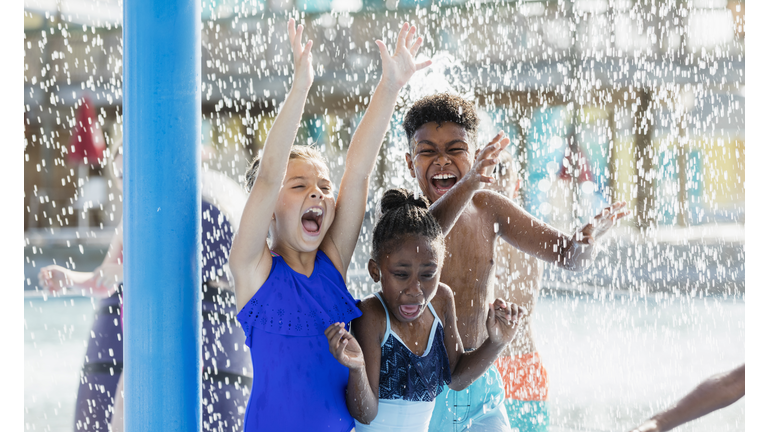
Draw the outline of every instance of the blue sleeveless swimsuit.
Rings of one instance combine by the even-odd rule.
[[[347,432],[355,426],[346,406],[346,392],[349,370],[338,362],[330,352],[324,330],[335,322],[348,323],[362,314],[346,288],[343,278],[331,261],[321,250],[317,251],[313,273],[308,277],[298,273],[289,267],[282,257],[273,255],[271,272],[266,282],[236,316],[246,335],[245,343],[250,348],[253,367],[253,384],[245,416],[244,431],[320,431]]]

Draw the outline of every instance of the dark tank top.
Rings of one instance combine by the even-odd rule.
[[[387,320],[387,325],[381,348],[381,361],[379,385],[379,399],[399,399],[411,401],[433,401],[443,388],[444,384],[451,384],[451,372],[444,340],[444,332],[442,323],[429,302],[428,307],[434,318],[427,347],[422,357],[414,354],[391,328],[389,313],[383,300],[378,293],[374,293],[384,308]]]

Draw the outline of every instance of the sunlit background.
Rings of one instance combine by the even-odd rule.
[[[731,0],[579,0],[575,1],[289,0],[202,0],[202,143],[209,155],[203,168],[222,172],[240,183],[249,161],[260,152],[277,107],[284,98],[292,71],[290,49],[284,34],[285,20],[293,16],[305,24],[313,45],[316,76],[297,143],[317,145],[324,152],[338,184],[348,143],[381,73],[375,38],[392,44],[402,21],[414,23],[425,40],[421,55],[434,59],[432,67],[417,74],[403,92],[371,184],[369,211],[385,189],[396,186],[418,189],[404,168],[405,137],[399,125],[409,104],[423,95],[448,90],[476,101],[482,115],[481,142],[503,129],[512,139],[511,149],[523,180],[521,203],[530,213],[569,233],[610,202],[626,199],[634,214],[605,240],[592,268],[577,275],[546,266],[541,300],[534,319],[537,343],[550,376],[551,430],[624,431],[683,395],[700,380],[744,362],[745,79],[744,2]],[[87,272],[100,262],[121,215],[122,198],[107,172],[105,154],[83,151],[84,130],[95,131],[95,147],[110,147],[122,137],[122,2],[110,0],[25,0],[24,24],[25,232],[25,420],[27,430],[73,431],[73,406],[95,302],[84,296],[47,297],[36,280],[39,267],[54,263]],[[735,431],[744,430],[744,405],[742,401],[680,430]],[[370,248],[371,217],[367,217],[351,268],[353,296],[362,297],[374,288],[363,270]]]

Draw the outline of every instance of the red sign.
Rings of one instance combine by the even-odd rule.
[[[75,127],[69,142],[69,152],[68,161],[72,164],[92,164],[99,163],[102,158],[106,146],[104,136],[97,119],[95,109],[89,97],[84,95],[84,103],[76,110],[76,122]]]

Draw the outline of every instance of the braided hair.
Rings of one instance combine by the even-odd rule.
[[[395,246],[407,237],[417,235],[424,235],[434,246],[441,263],[445,248],[444,238],[441,227],[429,210],[429,201],[424,197],[415,197],[413,193],[402,188],[386,190],[379,204],[380,215],[374,227],[373,236],[372,258],[376,261],[384,254],[393,250]]]

